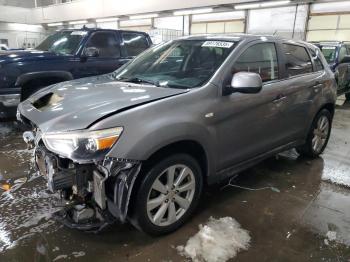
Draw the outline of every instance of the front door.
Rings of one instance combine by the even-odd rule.
[[[271,150],[279,145],[279,137],[282,127],[279,117],[279,106],[283,99],[280,95],[283,87],[279,79],[279,68],[275,43],[271,42],[260,42],[250,46],[242,53],[234,64],[232,74],[243,71],[259,73],[263,82],[263,87],[261,92],[257,94],[248,94],[234,93],[229,96],[224,96],[220,98],[220,109],[216,110],[218,144],[217,161],[219,170],[224,169]]]

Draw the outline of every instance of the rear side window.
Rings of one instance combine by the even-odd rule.
[[[115,33],[111,32],[96,32],[91,36],[86,45],[86,47],[94,47],[98,49],[99,51],[99,57],[104,58],[116,58],[120,57],[120,49],[118,41],[117,41]]]
[[[238,58],[234,66],[233,70],[233,74],[244,71],[247,72],[252,72],[260,74],[263,82],[265,82],[273,80],[278,79],[278,65],[276,49],[274,43],[261,43],[250,47]]]
[[[315,66],[315,71],[320,71],[324,69],[323,65],[318,55],[319,55],[318,50],[315,51],[317,52],[313,51],[315,50],[309,49]]]
[[[313,72],[313,70],[310,56],[309,55],[304,47],[291,44],[283,44],[285,56],[286,56],[286,69],[288,76],[289,77],[304,74]]]
[[[131,33],[123,32],[122,35],[123,40],[127,53],[128,56],[136,56],[145,50],[149,47],[149,44],[145,35],[143,34],[135,33]]]

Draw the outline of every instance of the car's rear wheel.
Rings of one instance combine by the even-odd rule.
[[[326,147],[327,146],[331,131],[332,119],[332,115],[327,109],[323,109],[318,113],[313,122],[310,130],[305,144],[297,149],[298,153],[304,156],[313,157],[313,158],[317,157],[322,154]]]
[[[177,154],[162,160],[153,166],[145,175],[137,193],[136,202],[134,206],[134,217],[131,222],[141,230],[149,234],[156,235],[160,235],[172,232],[184,224],[187,219],[192,215],[199,201],[202,189],[203,181],[201,169],[194,158],[186,154]]]

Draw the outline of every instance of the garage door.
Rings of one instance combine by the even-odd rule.
[[[311,15],[309,19],[308,26],[307,37],[307,41],[312,41],[333,40],[346,41],[350,41],[350,14],[333,14],[331,15]]]
[[[237,20],[233,21],[228,21],[210,22],[206,22],[192,23],[191,28],[191,34],[211,34],[232,33],[243,33],[244,31],[244,20]]]

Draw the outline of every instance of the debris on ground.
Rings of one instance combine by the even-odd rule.
[[[326,235],[327,239],[330,241],[335,241],[337,238],[337,232],[335,231],[328,231]]]
[[[199,226],[199,232],[188,240],[186,246],[178,246],[177,249],[181,255],[191,259],[195,262],[224,262],[236,256],[240,250],[247,250],[250,245],[250,236],[248,231],[241,228],[240,224],[236,220],[231,217],[225,217],[218,219],[210,217],[208,224]]]

